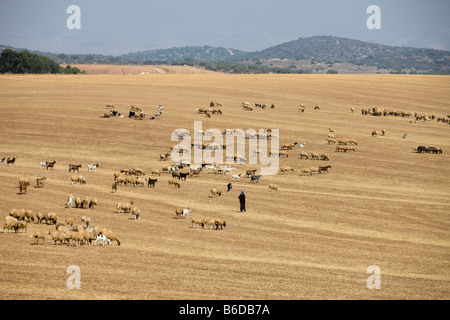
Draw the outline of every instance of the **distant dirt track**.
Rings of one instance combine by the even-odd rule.
[[[14,165],[0,165],[0,212],[5,217],[12,208],[57,213],[60,221],[73,216],[79,224],[82,215],[91,216],[93,225],[110,228],[123,241],[120,246],[81,246],[54,245],[48,237],[43,245],[33,245],[30,237],[36,230],[53,231],[55,226],[30,224],[26,232],[0,234],[0,299],[373,299],[448,299],[450,290],[450,178],[450,126],[436,120],[411,122],[412,118],[363,116],[360,109],[374,106],[444,116],[450,113],[450,77],[440,76],[380,75],[267,75],[179,74],[160,75],[0,75],[0,158],[18,156]],[[193,134],[194,120],[203,120],[203,128],[280,129],[280,143],[306,142],[306,147],[287,151],[289,158],[280,158],[280,165],[294,167],[294,173],[262,177],[259,183],[251,184],[242,176],[255,165],[240,165],[234,173],[242,173],[241,179],[227,192],[230,175],[205,174],[182,181],[180,190],[169,186],[167,173],[159,176],[155,188],[119,186],[116,194],[111,192],[114,171],[136,167],[141,168],[149,178],[151,169],[160,169],[172,162],[159,160],[159,154],[168,152],[175,144],[170,137],[174,129],[185,128]],[[193,208],[190,217],[224,218],[227,225],[223,230],[192,229],[190,221],[175,218],[176,206]],[[336,136],[357,139],[356,152],[335,152],[336,146],[327,144],[328,128],[333,128]],[[99,205],[93,209],[66,209],[66,198],[70,195],[97,197]],[[160,104],[166,108],[160,119],[133,120],[126,117],[131,105],[139,106],[150,116]],[[373,264],[380,267],[381,290],[368,290],[366,269]],[[131,220],[131,214],[116,213],[116,203],[131,201],[143,211],[139,220]],[[81,289],[68,290],[66,268],[72,265],[80,266]],[[195,108],[208,107],[211,100],[221,101],[223,114],[208,118],[195,112]],[[87,180],[86,185],[71,185],[68,163],[84,165],[79,171]],[[299,176],[301,168],[330,164],[329,174]],[[242,101],[275,104],[275,109],[242,111]],[[418,144],[443,148],[443,154],[419,154],[411,152]],[[300,151],[327,153],[330,161],[299,159]],[[100,118],[112,103],[126,118]],[[19,194],[18,181],[23,175],[32,181],[27,194]],[[247,213],[239,213],[238,196],[243,189],[247,196]],[[54,170],[40,169],[39,162],[56,160]],[[34,188],[36,177],[47,177],[44,188]],[[101,163],[97,173],[87,173],[87,164]],[[211,197],[211,187],[220,187],[223,191],[221,197]],[[370,132],[386,130],[386,136],[372,137]],[[279,191],[268,190],[269,183],[278,184]],[[307,107],[304,113],[297,110],[301,103]]]

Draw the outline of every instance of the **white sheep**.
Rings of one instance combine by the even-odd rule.
[[[88,165],[88,173],[90,173],[90,171],[97,172],[97,168],[100,166],[100,162],[96,163],[98,164],[90,165]]]
[[[223,175],[227,173],[231,173],[233,171],[237,169],[234,167],[225,167],[227,168],[223,168],[222,173]]]
[[[110,240],[110,244],[112,244],[113,241],[116,241],[117,245],[120,246],[121,242],[116,234],[109,230],[107,231],[102,232],[103,235]]]
[[[71,208],[74,200],[74,196],[71,194],[70,194],[67,199],[67,205],[66,203],[67,208]]]
[[[106,236],[102,234],[98,234],[96,237],[96,241],[95,241],[94,245],[97,245],[97,242],[102,241],[103,247],[105,244],[105,242],[108,242],[108,244],[111,244],[111,240],[106,237]]]
[[[240,179],[241,173],[237,174],[239,175],[232,175],[232,181],[239,181]]]
[[[191,210],[190,207],[185,208],[177,207],[175,210],[176,216],[179,217],[181,216],[182,218],[187,219],[189,214]]]

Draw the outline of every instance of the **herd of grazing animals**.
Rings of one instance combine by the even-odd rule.
[[[19,193],[26,194],[30,183],[29,179],[25,177],[21,177],[19,180]],[[82,185],[86,184],[86,178],[81,175],[71,175],[71,184],[78,184]],[[43,162],[40,162],[39,167],[47,170],[49,169],[53,170],[56,163],[56,161],[47,161]],[[35,188],[43,188],[45,183],[43,182],[47,180],[46,176],[36,178],[36,183]],[[77,165],[73,164],[69,164],[69,172],[73,172],[78,171],[83,167],[81,164]],[[88,165],[88,173],[92,170],[96,172],[97,167],[101,164],[99,163],[92,165]],[[13,164],[17,157],[13,157],[11,163]],[[2,163],[5,158],[2,159]]]
[[[439,122],[450,124],[450,115],[443,116],[441,117],[437,117],[433,114],[427,114],[415,112],[414,115],[408,111],[390,110],[389,108],[371,107],[373,108],[362,109],[361,111],[362,115],[380,116],[389,117],[387,116],[405,117],[409,118],[414,116],[414,120],[411,120],[410,123],[416,123],[417,121],[421,121],[425,122],[434,120],[435,119]]]
[[[61,245],[65,244],[69,245],[80,246],[86,244],[90,244],[100,236],[104,236],[110,241],[116,241],[117,245],[121,243],[118,237],[110,230],[105,228],[92,226],[92,221],[91,217],[83,215],[79,224],[75,224],[75,218],[66,218],[65,222],[59,222],[58,215],[54,212],[38,212],[35,216],[31,210],[19,209],[11,209],[8,216],[4,218],[3,231],[9,232],[19,233],[19,231],[27,231],[27,226],[32,223],[39,224],[45,224],[55,226],[55,230],[51,232],[47,230],[37,230],[30,237],[34,239],[32,244],[43,244],[50,237],[54,245]]]
[[[139,107],[133,105],[132,104],[128,113],[128,118],[136,120],[142,120],[146,118],[147,114]],[[103,115],[99,118],[111,118],[113,117],[124,118],[124,117],[120,112],[116,110],[115,106],[107,104],[106,107],[110,110],[107,112],[103,113]],[[151,120],[159,119],[163,113],[164,107],[160,105],[157,106],[158,111],[148,117]]]
[[[86,183],[86,178],[84,176],[80,175],[72,175],[71,178],[72,185],[78,183],[81,185],[87,184]]]
[[[442,154],[442,149],[438,147],[432,147],[434,146],[429,147],[423,146],[419,146],[415,148],[414,147],[413,152],[418,153],[427,153],[438,154]]]
[[[56,225],[56,231],[36,231],[33,235],[34,243],[44,242],[49,236],[55,244],[63,244],[79,246],[100,241],[111,244],[114,240],[119,246],[122,241],[110,230],[91,226],[91,218],[83,216],[80,225],[75,224],[75,219],[68,217],[64,223],[58,221],[58,215],[54,212],[39,212],[34,216],[31,210],[19,209],[12,209],[4,222],[3,230],[16,232],[26,231],[29,223]],[[231,174],[235,167],[204,164],[197,166],[182,163],[174,165],[151,170],[151,175],[171,174],[172,178],[167,179],[169,187],[180,188],[188,177],[198,177],[202,174],[214,173]],[[149,177],[145,178],[146,173],[142,169],[134,167],[130,169],[122,169],[114,173],[114,180],[111,186],[111,192],[116,193],[120,186],[147,186],[154,189],[158,179]],[[334,130],[330,128],[326,139],[327,145],[334,144],[337,152],[355,152],[359,142],[352,138],[336,138]],[[332,165],[305,167],[301,165],[297,168],[290,166],[282,165],[279,169],[279,175],[291,174],[297,171],[299,176],[328,173]],[[70,195],[67,200],[66,208],[91,209],[98,205],[97,199],[88,196],[84,197]],[[195,217],[191,219],[192,228],[200,227],[206,229],[222,230],[227,225],[224,219],[218,218],[213,219],[208,217],[201,219]],[[362,110],[362,115],[412,117],[411,113],[400,111],[392,111],[376,107]],[[117,213],[127,213],[132,215],[132,220],[140,220],[141,210],[131,202],[117,202]],[[280,151],[268,155],[285,159],[289,158],[289,153],[306,146],[306,143],[300,144],[294,142],[281,144]],[[330,161],[328,154],[321,152],[311,152],[301,151],[298,159],[325,161]],[[209,108],[197,108],[197,112],[209,116],[213,114],[223,114],[220,108],[222,104],[216,101],[211,101]],[[252,111],[256,108],[267,109],[274,109],[275,105],[255,103],[253,108],[249,102],[242,102],[242,108],[246,111]],[[257,169],[247,169],[244,178],[250,178],[248,183],[258,183],[264,175],[256,175]],[[419,146],[412,151],[419,153],[430,153],[439,154],[443,151],[438,147],[429,147]],[[176,207],[175,212],[176,218],[187,219],[192,209],[188,207]],[[141,120],[146,117],[142,109],[132,106],[128,117]],[[19,181],[19,193],[26,194],[30,182],[28,178],[22,177]],[[85,176],[72,174],[71,178],[72,184],[86,184]],[[106,118],[114,116],[124,117],[111,105],[107,105],[110,112],[101,117]],[[57,161],[40,162],[40,169],[53,170]],[[70,163],[68,173],[78,173],[84,168],[82,164],[74,164]],[[426,121],[435,119],[435,115],[426,115],[415,113],[415,119]],[[213,198],[222,197],[222,189],[215,187],[210,190]],[[87,173],[97,172],[100,162],[87,165]],[[17,156],[10,158],[0,158],[0,163],[15,164]],[[272,138],[269,128],[264,137],[258,134],[254,137],[246,136],[246,139],[261,138],[268,139]],[[278,184],[268,183],[268,192],[280,191]],[[43,188],[45,177],[36,178],[36,188]],[[171,152],[159,154],[159,160],[166,161],[170,159]],[[385,130],[378,131],[374,130],[371,137],[385,136]],[[240,181],[241,173],[232,174],[231,181]],[[164,107],[158,106],[159,112],[150,118],[160,117],[163,112]],[[437,117],[437,121],[449,123],[450,116],[442,118]],[[213,145],[205,144],[200,146],[191,145],[206,150]],[[240,163],[245,163],[245,156],[235,155],[234,160],[244,159]],[[305,112],[306,108],[303,104],[298,108],[298,112]],[[317,105],[312,109],[320,111],[321,106]],[[356,109],[350,108],[352,113]],[[228,146],[224,145],[219,147],[225,148]]]
[[[131,213],[133,217],[132,219],[134,220],[138,220],[140,216],[142,211],[141,210],[139,207],[135,206],[133,201],[128,201],[130,202],[121,202],[117,203],[116,207],[117,209],[117,213]]]
[[[6,157],[0,158],[0,165],[2,165],[6,162],[7,165],[12,164],[14,164],[17,158],[15,155],[14,157],[10,158],[12,157]]]
[[[67,199],[66,208],[75,208],[86,209],[90,208],[91,209],[96,208],[94,207],[98,205],[98,202],[96,198],[92,198],[88,196],[82,197],[75,197],[71,194]]]
[[[225,226],[226,228],[226,222],[224,219],[220,218],[214,218],[206,217],[202,219],[195,217],[191,219],[192,227],[192,228],[196,228],[200,227],[203,229],[205,229],[210,228],[208,229],[222,230]]]

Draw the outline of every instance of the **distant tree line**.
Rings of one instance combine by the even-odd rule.
[[[78,64],[149,65],[190,65],[216,71],[231,73],[311,73],[327,71],[334,73],[339,63],[339,73],[345,73],[350,70],[360,69],[376,67],[380,72],[428,74],[450,74],[450,51],[428,49],[390,46],[337,37],[325,36],[318,36],[297,39],[259,51],[247,52],[220,47],[196,46],[141,51],[117,56],[97,54],[56,54],[36,51],[31,53],[50,58],[59,65]],[[7,69],[4,65],[0,72],[38,72],[30,65],[31,57],[27,63],[21,62],[16,65],[7,61]],[[58,71],[58,67],[47,65],[42,72],[69,73],[78,71],[73,69]],[[297,67],[299,60],[316,64],[316,68],[300,70]],[[286,61],[287,68],[279,68],[266,65],[272,60],[279,60]],[[0,48],[18,50],[14,48],[0,46]],[[42,65],[50,64],[42,61]]]
[[[206,62],[199,62],[198,66],[208,70],[226,73],[241,74],[266,74],[270,73],[275,74],[302,74],[305,72],[302,70],[295,70],[291,68],[268,67],[260,65],[252,64],[242,64],[227,62],[210,63]]]
[[[2,51],[0,58],[0,73],[27,74],[74,74],[85,73],[78,68],[67,65],[66,67],[62,67],[50,58],[25,51],[17,51],[6,49]]]
[[[84,73],[77,68],[72,68],[69,64],[103,64],[126,65],[188,65],[225,73],[251,73],[256,74],[269,73],[306,74],[325,71],[330,74],[337,74],[336,64],[346,64],[362,67],[375,67],[382,73],[388,72],[396,74],[450,74],[450,55],[448,51],[402,47],[394,47],[341,38],[324,36],[316,37],[302,38],[263,50],[255,52],[244,52],[233,49],[233,55],[228,49],[208,47],[186,47],[145,51],[116,56],[97,54],[56,54],[41,52],[32,52],[22,51],[9,47],[4,49],[0,59],[0,73]],[[290,67],[274,67],[264,63],[273,59],[291,61]],[[319,67],[311,69],[297,69],[298,61],[307,61]],[[339,73],[346,73],[346,66],[339,66]],[[59,65],[69,65],[62,69]]]

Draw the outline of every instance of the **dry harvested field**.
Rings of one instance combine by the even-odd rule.
[[[142,75],[151,74],[167,74],[165,73],[174,74],[212,74],[215,72],[189,66],[174,66],[166,65],[162,66],[152,65],[100,65],[96,64],[88,65],[79,65],[75,64],[70,66],[77,67],[81,70],[85,71],[89,74],[107,74],[111,75],[115,74],[134,75],[138,74]],[[64,67],[67,65],[63,65]]]
[[[49,236],[43,244],[34,245],[31,236],[36,230],[55,231],[55,225],[29,223],[26,231],[0,233],[0,299],[335,299],[450,299],[450,156],[450,125],[435,120],[411,122],[413,118],[363,116],[361,108],[380,107],[443,116],[450,114],[450,77],[441,76],[377,75],[283,75],[151,74],[147,75],[9,75],[0,76],[0,158],[17,156],[15,164],[0,165],[0,213],[6,217],[12,208],[57,213],[60,222],[71,216],[79,222],[82,215],[90,215],[93,225],[109,228],[119,236],[122,245],[82,246],[55,245]],[[203,128],[279,129],[279,143],[307,144],[287,151],[289,157],[280,159],[280,166],[292,166],[295,172],[262,177],[258,184],[241,177],[227,193],[231,175],[205,174],[182,181],[179,189],[168,185],[169,174],[159,176],[155,187],[119,186],[117,192],[112,193],[113,174],[123,168],[141,168],[149,178],[151,169],[160,169],[172,162],[158,160],[160,155],[176,144],[170,138],[174,129],[185,128],[193,133],[194,120],[203,120]],[[158,104],[164,106],[164,114],[158,119],[100,118],[110,104],[126,115],[132,104],[150,114],[156,112]],[[355,152],[335,152],[336,145],[326,143],[329,128],[334,129],[336,138],[355,138]],[[227,226],[222,230],[192,228],[191,217],[224,218]],[[92,209],[65,208],[69,194],[97,198],[99,205]],[[116,213],[116,203],[131,201],[143,211],[139,220],[132,220],[131,214]],[[68,290],[66,269],[72,265],[80,266],[81,289]],[[380,268],[381,289],[368,290],[366,269],[374,264]],[[193,109],[208,106],[211,100],[221,101],[222,114],[207,118]],[[88,180],[85,185],[71,184],[70,163],[83,165],[79,172]],[[275,108],[244,111],[241,106],[242,101],[275,104]],[[300,175],[301,168],[330,165],[329,174]],[[300,151],[329,154],[329,161],[299,159]],[[441,147],[443,154],[412,153],[413,148],[419,145]],[[176,206],[191,207],[189,219],[175,219]],[[18,181],[23,175],[32,181],[26,194],[19,194]],[[238,195],[243,189],[247,196],[247,213],[239,212]],[[56,161],[53,171],[39,168],[41,161]],[[34,188],[36,177],[47,177],[44,188]],[[211,197],[211,187],[220,187],[224,191],[220,197]],[[96,173],[87,173],[87,164],[101,163]],[[237,166],[236,174],[257,166],[247,164]],[[387,132],[384,136],[371,137],[372,130]],[[268,190],[269,183],[278,184],[279,191]],[[307,107],[304,113],[297,110],[301,103]]]

